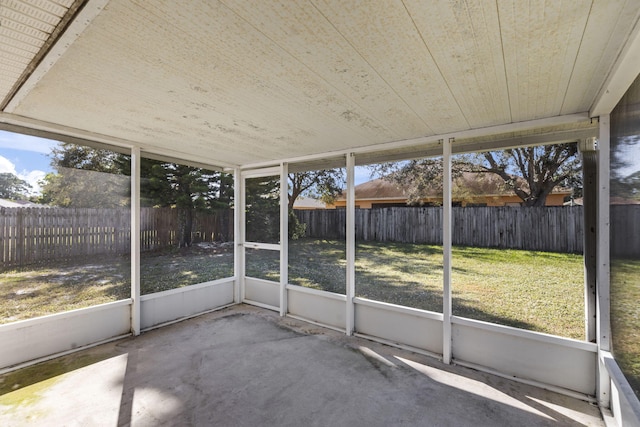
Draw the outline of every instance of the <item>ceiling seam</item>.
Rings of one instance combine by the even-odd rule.
[[[282,51],[293,58],[307,69],[313,72],[314,71],[301,62],[278,44],[254,26],[246,19],[226,4],[223,0],[219,0],[219,3],[260,34],[267,39],[271,41]],[[371,135],[361,128],[355,128],[349,124],[338,122],[343,128],[351,130],[365,138],[370,138]],[[234,58],[228,56],[224,56],[224,60],[240,68],[244,69],[243,65],[235,60]],[[272,87],[284,93],[290,92],[286,88],[278,84],[272,84]],[[301,103],[311,110],[314,110],[313,104],[302,99]],[[329,119],[335,120],[336,117],[324,112],[319,113],[315,110],[316,113],[325,116]],[[277,115],[286,121],[288,117],[285,114],[278,112]],[[299,130],[304,130],[298,122],[291,125],[294,126]],[[152,10],[142,6],[147,12],[152,13]],[[258,76],[254,71],[250,71],[251,76]],[[160,19],[165,19],[159,15],[154,15]],[[181,29],[178,25],[174,28]],[[347,99],[351,100],[348,96]]]
[[[538,93],[542,92],[542,88],[545,83],[543,80],[548,84],[548,80],[543,77],[541,71],[543,67],[542,61],[535,61],[535,71],[533,74],[535,77],[535,88],[534,93]],[[533,104],[533,111],[528,114],[528,116],[536,117],[539,111],[545,111],[544,105],[546,101],[546,98],[543,99],[537,95]],[[542,23],[551,22],[549,18],[549,12],[548,3],[545,2],[541,7],[542,9]],[[545,34],[540,37],[541,46],[546,46],[547,34]],[[548,86],[546,89],[543,93],[548,93]]]
[[[508,105],[509,103],[509,118],[510,122],[513,122],[513,114],[512,109],[510,88],[509,79],[507,71],[506,58],[505,52],[503,35],[502,28],[502,22],[500,14],[500,10],[498,4],[498,0],[495,0],[495,4],[498,22],[498,26],[500,35],[500,39],[502,55],[503,69],[506,86]]]
[[[629,44],[632,37],[638,27],[640,27],[640,11],[636,14],[635,21],[630,31],[627,35],[623,43],[619,46],[619,50],[609,69],[606,75],[592,99],[590,103],[589,111],[591,112],[594,108],[594,104],[600,99],[603,94],[603,91],[610,81],[610,77],[616,72],[616,66],[625,52],[625,47]],[[608,46],[612,36],[611,36],[607,44]]]
[[[469,9],[469,4],[468,0],[465,0],[466,12],[467,17],[470,23],[470,29],[473,35],[473,43],[477,51],[478,43],[478,33],[473,25],[473,21],[471,13]],[[491,105],[494,109],[494,113],[495,117],[498,117],[498,113],[496,109],[499,104],[499,101],[495,101],[494,92],[489,89],[487,98],[491,99]],[[473,73],[475,82],[477,86],[484,95],[488,93],[483,90],[485,86],[488,86],[488,84],[484,84],[479,80],[478,73]],[[487,72],[487,65],[490,61],[482,61],[481,65],[485,76],[493,75],[494,73]],[[482,10],[482,15],[483,21],[486,26],[486,21],[484,11],[484,7]],[[490,62],[493,64],[493,61]]]
[[[585,35],[591,17],[591,13],[593,8],[593,4],[594,0],[592,0],[590,5],[589,12],[587,15],[581,37],[578,49],[577,49],[569,79],[567,84],[565,88],[565,91],[561,105],[560,112],[564,111],[565,105],[570,87],[573,80],[576,65],[582,49]]]
[[[346,37],[328,18],[314,3],[313,0],[309,0],[309,2],[323,17],[335,30],[342,38],[358,55],[389,88],[414,114],[427,127],[431,133],[435,133],[431,127],[409,104],[395,89],[377,70]]]
[[[342,95],[351,102],[357,105],[371,117],[374,117],[379,122],[375,125],[382,127],[388,132],[391,130],[386,125],[382,125],[376,115],[371,113],[368,109],[361,106],[360,103],[354,100],[318,74],[311,68],[274,40],[259,29],[257,28],[243,16],[227,5],[224,0],[220,0],[220,2],[237,16],[244,21],[250,26],[280,49],[314,75],[319,79]]]
[[[464,112],[458,100],[455,96],[452,90],[450,85],[436,60],[433,55],[426,42],[422,33],[419,29],[413,17],[409,11],[404,1],[405,0],[401,0],[404,8],[421,40],[438,71],[442,79],[445,83],[449,92],[459,109],[460,113],[464,119],[466,124],[468,128],[471,128],[469,121]]]

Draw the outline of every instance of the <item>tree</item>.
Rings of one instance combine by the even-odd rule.
[[[62,143],[57,147],[53,149],[51,155],[51,164],[55,171],[46,175],[43,181],[42,192],[38,202],[64,207],[93,208],[112,208],[130,205],[130,182],[129,178],[130,162],[129,156],[103,149],[99,149],[68,143]]]
[[[164,162],[145,158],[141,163],[141,175],[143,179],[141,183],[141,206],[174,207],[178,209],[179,227],[179,247],[187,247],[192,245],[192,231],[195,212],[199,210],[204,211],[224,207],[229,207],[233,199],[232,184],[232,177],[226,174],[170,162]]]
[[[0,198],[11,200],[24,200],[29,197],[29,193],[32,188],[30,184],[11,173],[0,173]]]
[[[494,173],[501,177],[508,186],[513,189],[516,195],[523,200],[523,206],[544,206],[548,196],[556,186],[563,184],[581,185],[581,174],[580,161],[576,142],[561,144],[510,149],[502,151],[487,152],[482,154],[486,162],[479,165],[480,169],[487,172]],[[523,180],[516,178],[523,177]]]
[[[443,162],[441,157],[424,159],[384,163],[369,166],[372,176],[378,176],[386,180],[395,184],[399,188],[404,190],[408,205],[413,205],[420,204],[422,199],[426,198],[430,193],[437,192],[441,193],[443,189]],[[463,161],[456,160],[452,162],[452,179],[460,176],[464,171],[472,168],[472,165]]]
[[[131,165],[129,156],[103,149],[99,149],[62,142],[59,147],[52,150],[52,165],[56,172],[45,176],[41,202],[67,207],[113,208],[130,204],[130,185]],[[229,207],[233,200],[233,178],[226,174],[170,162],[166,162],[143,158],[141,162],[141,206],[174,207],[179,210],[178,233],[178,246],[183,247],[191,246],[192,241],[191,236],[195,211]]]
[[[319,199],[327,203],[331,203],[343,191],[345,182],[344,173],[343,169],[338,168],[336,169],[321,170],[293,173],[288,174],[289,184],[288,207],[292,211],[295,202],[299,196],[304,195]]]
[[[321,200],[326,204],[332,203],[335,198],[343,192],[345,182],[344,171],[341,167],[334,169],[329,169],[292,173],[288,174],[288,234],[289,238],[294,240],[305,235],[306,228],[306,224],[301,223],[293,210],[295,202],[299,197],[304,195]]]
[[[54,147],[51,152],[52,160],[52,165],[56,170],[63,169],[74,169],[87,170],[105,173],[130,175],[130,157],[107,149],[100,149],[69,143],[62,142],[58,147]]]
[[[640,200],[640,162],[637,155],[640,145],[640,137],[636,135],[624,135],[615,137],[611,139],[611,158],[610,162],[611,176],[610,184],[611,186],[611,196],[627,201]],[[612,126],[612,134],[617,135],[619,124],[613,121]]]
[[[276,243],[279,241],[280,221],[280,180],[278,176],[249,178],[245,182],[245,203],[246,233],[245,237],[248,241],[268,243]]]
[[[512,190],[522,201],[522,206],[544,206],[548,196],[557,185],[570,186],[575,189],[581,189],[582,184],[580,162],[576,143],[566,143],[553,145],[517,148],[455,157],[452,161],[452,180],[466,172],[497,174],[503,181],[506,187]],[[377,165],[372,168],[374,174],[381,176],[406,190],[409,203],[415,203],[424,198],[428,189],[436,188],[442,190],[443,167],[441,158],[435,158]]]

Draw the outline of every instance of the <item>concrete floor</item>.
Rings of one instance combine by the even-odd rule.
[[[246,305],[240,305],[149,332],[138,337],[110,343],[0,376],[0,425],[5,426],[159,426],[397,426],[599,426],[603,425],[597,406],[561,395],[457,366],[448,366],[428,357],[352,337]]]

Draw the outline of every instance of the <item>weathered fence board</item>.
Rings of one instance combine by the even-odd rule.
[[[640,205],[612,205],[610,208],[610,225],[611,229],[610,238],[611,256],[618,258],[640,258],[640,239],[634,237],[640,235]]]
[[[5,268],[49,261],[100,255],[128,254],[130,250],[130,211],[126,209],[7,208],[0,208],[0,267]],[[583,249],[583,207],[548,207],[534,208],[494,207],[453,208],[453,243],[457,245],[581,253]],[[442,244],[442,209],[437,207],[415,208],[394,207],[379,209],[356,209],[356,239],[364,241],[386,241],[437,244]],[[178,244],[178,210],[170,208],[141,208],[141,249],[146,252]],[[612,257],[640,257],[640,240],[627,238],[640,233],[640,205],[611,206],[611,242]],[[330,239],[345,239],[346,219],[345,210],[309,210],[296,212],[299,220],[307,225],[306,236]],[[192,234],[193,243],[233,239],[233,215],[231,210],[222,210],[212,213],[196,213]]]
[[[583,208],[579,207],[551,207],[529,208],[503,207],[454,207],[452,213],[453,219],[452,232],[454,245],[522,249],[555,252],[582,253],[583,247]],[[364,241],[382,241],[411,243],[442,244],[442,208],[438,207],[393,207],[377,209],[357,209],[355,213],[356,239]],[[332,239],[345,237],[345,227],[346,219],[345,210],[300,210],[295,212],[301,222],[307,224],[306,236],[311,237]]]
[[[0,268],[15,267],[43,262],[103,255],[117,255],[130,253],[130,232],[131,216],[129,209],[31,208],[0,208]],[[141,251],[155,250],[178,244],[178,209],[168,208],[141,208]],[[197,212],[194,216],[191,240],[195,243],[222,240],[226,241],[233,238],[232,212],[228,209],[212,212]]]

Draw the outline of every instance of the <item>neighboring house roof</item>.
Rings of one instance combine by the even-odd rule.
[[[496,175],[491,173],[463,172],[461,176],[455,179],[453,185],[452,192],[455,198],[457,194],[464,194],[470,196],[515,196],[514,191],[506,185],[503,179]],[[356,200],[379,200],[407,198],[407,190],[399,187],[394,183],[384,179],[376,179],[363,183],[355,187],[355,196]],[[425,198],[435,198],[442,197],[442,190],[435,186],[426,190]],[[554,194],[571,194],[571,189],[556,187],[553,191]],[[344,192],[335,200],[345,200],[346,196]]]
[[[12,208],[35,207],[46,207],[46,206],[27,201],[13,201],[5,199],[0,199],[0,207]]]
[[[625,198],[623,197],[613,196],[611,197],[610,198],[610,205],[636,205],[640,204],[640,200],[634,199]]]
[[[317,199],[305,197],[298,197],[294,203],[293,208],[296,209],[325,209],[326,207],[325,203]]]
[[[378,200],[385,199],[394,199],[406,197],[405,190],[399,188],[393,183],[383,179],[375,179],[355,186],[355,199],[374,199]],[[343,192],[340,196],[337,197],[337,200],[345,200],[347,195]]]

